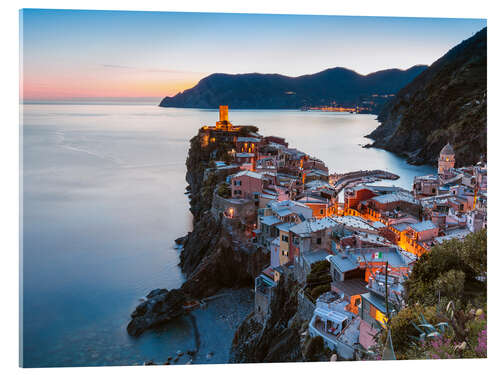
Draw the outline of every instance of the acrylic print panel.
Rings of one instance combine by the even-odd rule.
[[[463,358],[486,357],[486,241],[487,203],[486,106],[486,19],[453,19],[59,10],[21,10],[22,32],[22,220],[21,359],[23,367],[192,364],[267,362]]]

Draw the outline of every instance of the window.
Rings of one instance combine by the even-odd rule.
[[[316,242],[319,246],[321,243],[321,237],[319,237],[316,239]]]
[[[282,241],[289,243],[288,242],[288,236],[284,235],[282,235]]]
[[[320,214],[323,215],[324,213],[324,209],[320,209]]]

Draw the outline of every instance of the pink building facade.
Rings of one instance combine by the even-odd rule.
[[[262,193],[264,185],[263,175],[250,171],[242,171],[233,176],[231,180],[231,194],[232,198],[239,199],[251,199],[258,198],[258,194]]]

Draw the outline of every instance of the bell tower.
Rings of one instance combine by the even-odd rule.
[[[453,149],[449,142],[443,148],[440,153],[438,164],[438,174],[443,175],[441,174],[446,174],[450,169],[454,167],[455,163],[455,154]]]

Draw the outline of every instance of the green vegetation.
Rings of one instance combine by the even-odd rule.
[[[216,173],[210,172],[207,176],[207,177],[204,181],[201,190],[201,195],[202,201],[205,207],[210,207],[211,205],[214,190],[217,184],[217,177]]]
[[[407,294],[407,302],[411,305],[418,303],[430,306],[440,303],[444,305],[450,301],[454,302],[457,307],[463,307],[468,303],[481,303],[485,301],[486,295],[486,282],[477,280],[486,277],[487,255],[487,242],[486,229],[468,236],[462,241],[455,239],[433,247],[430,252],[422,256],[416,264],[405,286]]]
[[[394,99],[389,102],[381,111],[378,119],[382,124],[368,136],[375,140],[375,147],[380,147],[404,155],[410,155],[410,161],[417,163],[435,163],[441,149],[449,141],[455,149],[457,166],[472,165],[478,162],[482,156],[486,157],[487,135],[486,127],[487,103],[487,32],[485,27],[475,35],[456,46],[419,75],[409,84],[400,90]]]
[[[231,190],[228,184],[224,182],[220,184],[218,190],[217,189],[217,194],[223,198],[225,198],[227,199],[231,197]]]
[[[359,103],[361,98],[376,93],[396,92],[414,79],[418,74],[424,70],[426,66],[416,66],[404,71],[393,69],[376,72],[366,76],[360,75],[351,70],[339,67],[325,70],[317,73],[296,77],[291,77],[275,74],[263,74],[255,73],[231,75],[218,73],[210,75],[204,78],[194,87],[172,97],[166,97],[161,101],[160,106],[167,107],[201,108],[216,108],[222,103],[227,104],[230,109],[298,109],[305,105],[326,105],[331,103],[332,98],[346,105],[355,105]],[[376,109],[386,101],[380,97],[371,99],[374,103]]]
[[[463,358],[481,358],[486,357],[487,351],[487,329],[486,312],[482,309],[469,309],[466,311],[460,310],[456,310],[451,302],[447,307],[445,312],[438,312],[438,318],[442,321],[434,325],[429,323],[425,318],[421,317],[418,325],[414,326],[419,332],[419,338],[415,338],[410,348],[407,352],[407,359],[440,359]]]
[[[420,318],[421,314],[432,324],[438,323],[438,319],[436,315],[436,308],[432,306],[415,305],[411,307],[407,307],[399,311],[397,315],[393,316],[390,322],[392,343],[394,348],[397,359],[410,359],[408,352],[412,347],[412,337],[419,337],[419,332],[414,324]],[[387,341],[387,330],[383,330],[379,338],[380,346]]]
[[[308,296],[313,299],[313,302],[322,294],[330,290],[330,284],[332,280],[330,272],[330,264],[327,260],[324,260],[313,263],[311,266],[311,270],[306,279],[306,286],[305,291]]]
[[[434,247],[417,261],[409,278],[405,283],[406,300],[408,304],[389,319],[388,325],[390,329],[394,351],[397,359],[446,358],[473,358],[486,356],[486,290],[487,238],[486,229],[469,235],[463,241],[455,240],[448,241]],[[377,340],[381,352],[387,337],[387,330],[383,330]]]
[[[328,361],[333,353],[325,344],[323,338],[319,336],[312,337],[308,336],[304,344],[304,357],[306,361]]]

